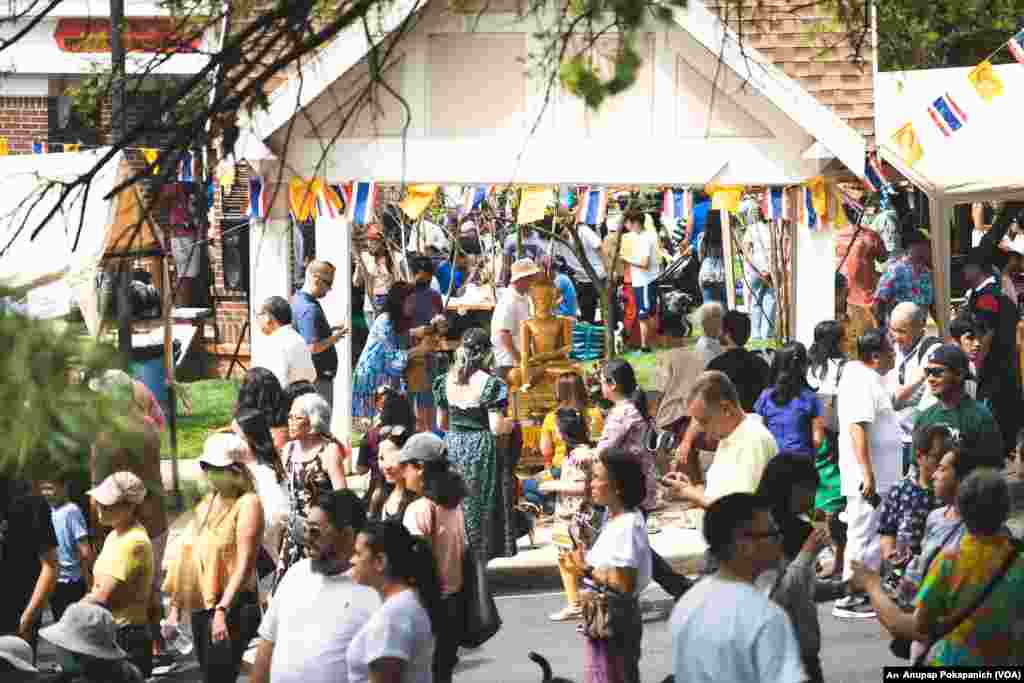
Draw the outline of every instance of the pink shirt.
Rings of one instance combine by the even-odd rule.
[[[424,497],[420,497],[406,508],[403,522],[411,534],[427,538],[431,543],[440,578],[442,595],[446,596],[454,594],[461,590],[463,583],[463,560],[465,541],[465,524],[463,511],[460,505],[453,509],[445,508]]]
[[[640,506],[645,511],[652,511],[657,505],[657,476],[654,453],[650,452],[643,443],[648,424],[630,401],[624,400],[616,404],[608,414],[602,433],[595,450],[597,455],[601,456],[610,449],[616,447],[621,449],[640,464],[644,472],[646,495]]]

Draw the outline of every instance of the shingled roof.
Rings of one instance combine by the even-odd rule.
[[[742,22],[736,5],[725,6],[720,2],[709,2],[708,7],[717,13],[728,26],[742,35],[743,44],[755,49],[797,82],[808,92],[866,138],[869,148],[874,146],[874,97],[872,60],[874,56],[869,35],[857,61],[847,35],[834,30],[838,23],[826,3],[809,0],[756,0],[743,7]]]

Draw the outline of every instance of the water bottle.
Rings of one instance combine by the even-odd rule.
[[[161,633],[168,647],[175,649],[182,655],[187,655],[191,654],[193,647],[193,643],[189,633],[185,632],[189,630],[187,626],[183,624],[175,625],[169,623],[165,619],[160,622],[161,628]]]

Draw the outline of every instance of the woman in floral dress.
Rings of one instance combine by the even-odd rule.
[[[428,350],[421,345],[407,350],[402,349],[401,336],[407,334],[417,337],[422,336],[423,328],[409,330],[410,320],[404,315],[404,301],[411,293],[410,284],[398,281],[388,290],[382,313],[376,317],[370,331],[369,336],[354,371],[352,393],[352,409],[354,417],[372,418],[375,414],[375,392],[379,387],[388,386],[398,390],[402,389],[404,373],[410,358],[425,354]]]
[[[512,556],[516,553],[517,534],[514,528],[512,511],[516,488],[511,464],[502,462],[498,457],[497,434],[507,432],[511,422],[503,417],[508,398],[508,386],[489,372],[493,361],[490,341],[485,331],[474,327],[464,334],[450,371],[435,381],[433,389],[438,410],[437,417],[440,428],[445,430],[449,461],[466,482],[470,495],[463,501],[467,534],[471,548],[487,559]]]

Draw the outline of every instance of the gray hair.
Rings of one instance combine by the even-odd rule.
[[[890,320],[904,320],[909,322],[919,328],[923,328],[927,320],[927,309],[924,308],[911,301],[905,301],[896,305],[893,309],[890,315]]]
[[[314,433],[330,437],[331,408],[322,397],[315,393],[309,393],[296,398],[293,403],[293,410],[297,410],[309,419],[311,429]]]
[[[719,302],[709,302],[702,305],[699,310],[699,319],[705,336],[716,338],[720,337],[722,333],[722,324],[724,316],[724,308]]]
[[[730,402],[739,405],[740,399],[736,387],[725,373],[718,371],[705,371],[699,376],[689,392],[687,403],[688,405],[699,399],[703,401],[711,410],[717,410],[722,403]]]
[[[999,533],[1009,516],[1010,504],[1009,487],[1002,473],[993,468],[983,467],[973,471],[959,486],[957,500],[959,510],[965,524],[970,532],[977,535],[988,536]]]

